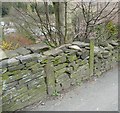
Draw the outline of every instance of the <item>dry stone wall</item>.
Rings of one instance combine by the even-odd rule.
[[[43,44],[37,44],[26,47],[22,47],[15,50],[9,51],[5,51],[5,52],[7,56],[6,58],[0,60],[0,76],[2,80],[0,86],[2,89],[1,98],[2,96],[2,103],[0,106],[2,107],[2,111],[12,111],[23,108],[24,107],[33,103],[39,101],[43,99],[48,95],[52,95],[57,92],[59,92],[68,88],[72,85],[76,85],[79,84],[85,80],[90,78],[89,73],[89,44],[87,43],[77,41],[70,44],[63,45],[55,49],[50,49],[47,45]],[[104,47],[95,47],[95,52],[94,71],[94,75],[92,76],[99,76],[104,72],[112,68],[113,64],[117,61],[118,57],[118,51],[117,49],[118,45],[116,42],[112,42],[110,43]]]

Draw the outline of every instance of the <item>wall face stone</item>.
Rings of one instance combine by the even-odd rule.
[[[43,99],[48,95],[53,95],[54,92],[59,92],[68,88],[72,85],[76,85],[91,77],[89,74],[89,44],[87,43],[80,42],[76,41],[71,44],[62,45],[62,46],[55,49],[49,50],[48,46],[44,44],[37,44],[32,46],[19,48],[17,50],[11,51],[6,51],[7,57],[3,59],[0,60],[0,76],[2,79],[2,81],[0,81],[0,88],[2,88],[2,94],[1,92],[2,102],[2,110],[5,111],[13,111],[34,103]],[[115,42],[111,42],[110,44],[105,47],[95,47],[94,74],[93,76],[99,76],[104,72],[112,68],[113,64],[118,60],[118,56],[117,43]]]

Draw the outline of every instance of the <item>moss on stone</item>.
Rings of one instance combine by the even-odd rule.
[[[75,54],[71,54],[73,55],[67,56],[68,62],[72,62],[76,60],[77,60],[77,56]]]

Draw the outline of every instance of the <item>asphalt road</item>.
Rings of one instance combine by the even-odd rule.
[[[118,66],[115,66],[113,69],[106,73],[102,76],[99,78],[94,78],[94,80],[87,82],[83,84],[81,85],[83,86],[78,86],[66,93],[61,96],[57,99],[51,100],[46,101],[45,103],[33,105],[34,106],[30,106],[27,108],[23,110],[28,111],[118,111]]]

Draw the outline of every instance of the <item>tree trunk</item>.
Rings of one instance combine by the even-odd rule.
[[[65,40],[64,40],[66,44],[67,42],[67,2],[65,2]]]
[[[53,2],[55,14],[55,20],[57,32],[59,43],[59,45],[61,45],[65,43],[65,3],[63,2]]]

